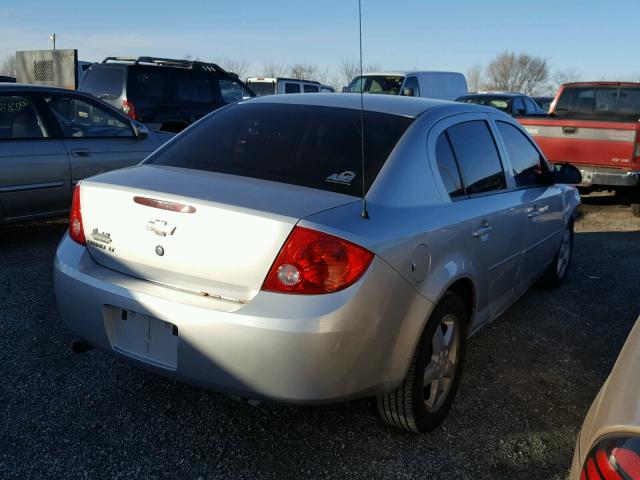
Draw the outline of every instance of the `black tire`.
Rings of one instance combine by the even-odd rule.
[[[568,273],[573,253],[574,233],[574,220],[572,216],[563,234],[563,239],[556,255],[551,263],[547,268],[538,282],[538,285],[544,288],[559,288],[564,281]],[[565,235],[568,235],[568,257],[563,250],[565,238]],[[560,263],[566,261],[563,268]]]
[[[447,292],[432,313],[417,345],[406,376],[401,385],[391,393],[377,397],[378,410],[383,420],[394,426],[417,433],[429,432],[438,426],[445,418],[450,408],[458,388],[465,356],[468,315],[468,310],[458,294]],[[429,408],[428,404],[431,399],[431,392],[426,399],[424,380],[427,365],[435,365],[433,343],[437,328],[441,328],[444,336],[449,329],[442,322],[446,320],[450,321],[453,317],[457,323],[458,341],[456,347],[456,360],[446,392],[441,393],[444,397]],[[436,383],[436,389],[439,390],[440,384]]]

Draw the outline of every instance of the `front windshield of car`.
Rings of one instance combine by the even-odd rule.
[[[404,78],[403,76],[388,75],[367,75],[357,77],[350,83],[346,90],[349,93],[362,93],[379,94],[398,95]]]
[[[464,97],[457,100],[464,103],[483,105],[492,107],[502,111],[509,114],[511,99],[491,97],[481,97]]]

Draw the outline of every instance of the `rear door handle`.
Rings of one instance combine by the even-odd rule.
[[[493,227],[487,223],[484,223],[480,228],[476,229],[473,233],[473,237],[475,238],[479,238],[484,236],[488,234],[492,231]]]
[[[74,148],[76,149],[71,149],[71,152],[72,156],[80,157],[84,157],[92,155],[91,154],[90,150],[86,148]]]

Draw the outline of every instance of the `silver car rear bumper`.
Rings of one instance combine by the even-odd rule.
[[[54,281],[60,316],[70,329],[96,347],[163,375],[214,390],[247,398],[266,399],[302,404],[327,403],[387,392],[404,379],[418,336],[433,306],[385,262],[376,257],[363,277],[348,289],[329,295],[288,295],[260,292],[249,304],[241,305],[197,296],[124,275],[97,265],[85,249],[65,235],[58,248],[54,266]],[[132,311],[177,325],[177,359],[175,367],[169,368],[122,351],[113,342],[113,312]]]
[[[621,187],[632,187],[637,186],[640,182],[640,172],[636,171],[626,171],[618,169],[601,167],[593,167],[577,166],[582,175],[582,182],[579,186],[590,186],[595,185]]]

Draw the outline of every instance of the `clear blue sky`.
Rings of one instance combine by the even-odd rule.
[[[0,58],[16,49],[50,48],[49,34],[58,33],[57,48],[77,48],[82,60],[98,60],[107,55],[149,55],[183,58],[187,53],[206,60],[224,56],[251,62],[250,74],[258,74],[265,61],[287,65],[296,62],[315,63],[319,68],[337,70],[342,59],[358,57],[357,0],[323,0],[314,2],[282,0],[255,1],[203,0],[146,1],[4,0],[0,12],[4,23],[0,33]],[[577,69],[583,79],[627,77],[639,74],[638,55],[640,24],[640,0],[564,0],[527,2],[516,0],[407,0],[403,2],[363,0],[364,64],[377,64],[386,69],[424,68],[465,71],[476,63],[484,65],[503,50],[526,52],[546,58],[553,69]]]

